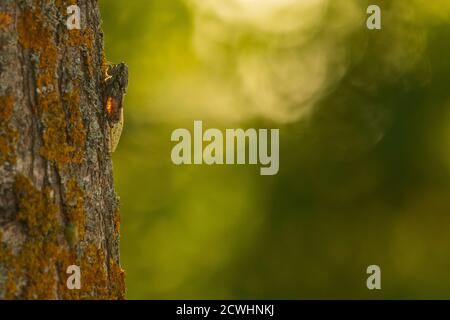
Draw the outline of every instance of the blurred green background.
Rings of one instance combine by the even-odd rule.
[[[128,299],[255,298],[450,298],[450,2],[446,0],[395,0],[383,1],[339,0],[100,0],[107,57],[115,63],[125,61],[129,66],[129,88],[125,103],[125,126],[121,142],[113,158],[116,189],[121,199],[122,228],[121,237],[121,260],[126,273]],[[171,132],[178,127],[192,129],[194,120],[203,120],[204,128],[280,128],[280,170],[277,176],[259,176],[259,166],[174,166],[171,161]],[[366,287],[366,267],[372,264],[380,265],[382,272],[382,291],[369,291]],[[382,31],[370,31],[365,27],[368,4],[378,4],[382,11]]]

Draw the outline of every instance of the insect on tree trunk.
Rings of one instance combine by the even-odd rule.
[[[97,0],[1,0],[0,7],[0,299],[119,299],[124,297],[124,274],[119,263],[119,218],[118,201],[114,190],[108,125],[104,102],[104,83],[108,65],[104,57],[103,41]],[[75,4],[80,8],[81,28],[69,30],[66,23],[69,16],[67,8]],[[80,268],[80,287],[69,287],[72,265]]]

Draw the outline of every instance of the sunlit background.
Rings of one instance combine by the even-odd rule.
[[[107,58],[115,63],[126,61],[130,71],[129,88],[125,103],[125,127],[121,142],[113,158],[116,189],[121,199],[121,260],[126,273],[127,297],[131,299],[222,298],[450,298],[450,1],[446,0],[153,0],[102,0],[101,5]],[[178,127],[192,129],[194,120],[202,120],[205,128],[280,128],[280,170],[277,176],[259,176],[259,166],[174,166],[171,161],[171,132]],[[366,267],[372,264],[380,265],[382,272],[382,290],[374,292],[366,289]],[[370,31],[365,27],[368,4],[378,4],[382,11],[382,31]]]

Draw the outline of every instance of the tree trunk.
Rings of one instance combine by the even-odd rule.
[[[106,68],[97,0],[1,0],[0,5],[0,299],[119,299],[124,297],[124,275],[119,263],[119,220],[118,201],[113,188],[112,164],[109,149],[109,137],[103,97]],[[81,10],[81,29],[70,30],[66,27],[67,7],[76,3]],[[81,289],[69,289],[67,267],[77,265],[81,272]]]

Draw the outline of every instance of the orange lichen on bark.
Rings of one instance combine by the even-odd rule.
[[[117,239],[119,237],[120,233],[120,222],[121,224],[120,210],[117,208],[114,213],[114,233],[115,231],[114,238]]]
[[[80,110],[79,102],[80,98],[78,89],[74,89],[74,91],[65,95],[63,101],[67,104],[68,114],[67,117],[61,105],[59,98],[55,92],[51,93],[46,96],[40,97],[39,101],[39,105],[44,113],[42,117],[47,125],[47,127],[43,134],[43,145],[41,151],[41,155],[48,159],[56,162],[61,167],[69,163],[81,163],[84,158],[86,134]]]
[[[92,52],[94,45],[94,31],[89,27],[83,30],[75,29],[70,30],[69,29],[64,41],[65,45],[72,47],[84,46],[86,51],[85,62],[91,77],[94,75],[93,64]]]
[[[0,265],[4,270],[8,270],[7,275],[6,281],[3,285],[3,298],[7,300],[14,299],[16,294],[16,283],[13,271],[10,271],[15,263],[14,256],[9,248],[2,242],[3,236],[0,230]]]
[[[80,109],[80,95],[77,88],[64,96],[64,100],[67,105],[68,112],[69,116],[69,127],[70,137],[73,145],[75,149],[72,155],[72,162],[79,163],[83,160],[85,147],[86,137],[86,131],[83,123],[82,116]]]
[[[18,25],[18,30],[20,43],[26,48],[35,50],[39,50],[44,49],[48,46],[54,45],[51,32],[46,28],[44,27],[43,22],[42,15],[40,10],[38,7],[34,10],[25,10],[20,17]]]
[[[43,145],[40,151],[41,155],[49,160],[55,161],[59,167],[62,167],[69,163],[74,162],[72,158],[76,151],[75,147],[68,144],[67,123],[66,116],[62,109],[61,102],[58,96],[54,91],[46,96],[39,97],[38,104],[43,113],[42,118],[46,124],[46,128],[43,133]]]
[[[14,100],[13,96],[0,96],[0,122],[5,122],[9,120],[13,112]]]
[[[84,193],[82,189],[80,189],[75,179],[76,178],[71,178],[66,185],[66,199],[67,206],[66,211],[69,225],[74,227],[76,233],[75,238],[78,240],[83,240],[85,233],[85,224],[84,197]]]
[[[89,244],[84,250],[83,258],[81,263],[81,267],[84,271],[81,278],[83,290],[82,296],[90,296],[94,297],[98,299],[109,299],[108,280],[108,276],[107,271],[105,265],[105,255],[102,249],[98,249],[94,244]]]
[[[93,49],[94,33],[92,29],[91,28],[87,28],[84,30],[76,29],[68,30],[68,35],[66,39],[65,44],[69,46],[76,46],[85,45],[89,50]]]
[[[84,250],[81,265],[81,269],[86,270],[82,275],[82,290],[80,293],[80,297],[85,299],[89,298],[114,300],[119,299],[124,299],[125,290],[124,273],[118,264],[110,262],[109,271],[105,264],[105,255],[104,250],[97,248],[94,244],[89,244]]]
[[[13,263],[10,270],[14,270],[15,282],[22,278],[26,280],[26,284],[22,291],[20,296],[26,299],[54,299],[56,296],[56,266],[60,256],[60,251],[63,247],[58,244],[58,237],[61,233],[61,227],[57,218],[58,208],[54,201],[52,194],[49,188],[45,188],[42,192],[34,186],[29,179],[22,175],[17,175],[14,186],[19,208],[16,217],[17,220],[24,223],[27,229],[27,239],[18,255],[12,258]]]
[[[111,291],[113,296],[117,299],[121,300],[125,299],[125,272],[120,266],[120,265],[111,258],[110,259],[110,267],[109,265],[110,273],[110,282],[112,285]]]
[[[79,251],[69,247],[61,240],[63,235],[61,225],[56,218],[58,209],[48,188],[37,189],[28,178],[22,175],[17,175],[14,187],[17,197],[18,207],[17,220],[23,223],[27,230],[28,237],[20,249],[15,255],[3,240],[0,231],[0,266],[8,271],[6,280],[0,288],[3,287],[0,297],[7,299],[19,298],[24,299],[123,299],[125,290],[124,272],[114,260],[109,260],[103,249],[99,248],[93,243],[78,242]],[[69,290],[66,285],[67,277],[66,270],[69,265],[79,265],[81,272],[81,290]],[[71,197],[79,202],[82,192],[74,182],[68,181]]]
[[[17,137],[17,131],[10,126],[9,122],[13,112],[14,104],[14,98],[11,96],[0,96],[0,166],[6,161],[14,163],[16,158],[15,157],[15,141]]]
[[[17,220],[24,222],[28,230],[28,234],[32,237],[50,239],[54,239],[58,231],[57,213],[58,209],[55,203],[49,188],[44,188],[44,190],[40,191],[33,186],[29,179],[21,175],[17,175],[14,185],[14,190],[18,201],[19,209],[16,216]]]
[[[62,167],[70,163],[80,163],[84,160],[85,140],[86,136],[80,109],[80,96],[77,88],[72,92],[67,94],[61,99],[57,91],[58,87],[56,76],[56,68],[58,57],[58,51],[55,44],[54,35],[44,26],[40,9],[33,10],[35,11],[27,10],[21,15],[18,25],[19,39],[23,47],[34,51],[39,54],[39,71],[36,77],[36,86],[38,94],[37,99],[37,105],[33,107],[35,111],[41,118],[45,127],[43,134],[43,145],[41,149],[41,155],[51,161],[55,161],[58,166]],[[63,106],[63,101],[67,104],[67,116]]]
[[[58,244],[58,236],[61,232],[61,228],[57,218],[58,208],[53,198],[52,193],[49,188],[45,188],[41,191],[37,189],[27,177],[19,174],[16,177],[14,188],[18,204],[18,210],[16,219],[24,224],[27,230],[27,238],[20,251],[16,256],[9,253],[9,264],[8,269],[11,273],[15,283],[25,282],[19,293],[14,286],[14,292],[11,292],[12,288],[10,285],[9,295],[27,299],[54,299],[56,296],[56,261],[58,260],[60,247]]]
[[[7,278],[5,286],[5,299],[7,300],[11,300],[15,298],[15,294],[17,290],[13,272],[8,272]]]
[[[65,284],[60,286],[60,291],[63,299],[105,299],[109,300],[124,299],[125,286],[124,277],[124,273],[118,264],[110,261],[109,268],[109,276],[107,267],[105,264],[105,253],[101,248],[97,248],[94,244],[89,244],[83,248],[81,257],[77,263],[80,267],[81,273],[81,290],[68,290]]]
[[[13,20],[11,15],[7,13],[3,12],[0,12],[0,27],[5,28],[9,27]]]
[[[57,292],[55,277],[56,273],[56,262],[58,258],[58,247],[54,242],[47,240],[40,240],[34,239],[34,241],[30,239],[24,246],[17,260],[17,268],[23,268],[26,282],[26,286],[23,288],[22,297],[25,299],[55,299]]]
[[[51,191],[47,188],[42,191],[38,190],[29,179],[22,175],[17,175],[14,185],[14,189],[18,204],[18,211],[15,218],[26,227],[28,235],[18,254],[13,254],[9,248],[0,239],[0,265],[3,265],[8,271],[8,277],[5,286],[4,298],[43,299],[50,299],[55,298],[56,294],[55,271],[55,262],[58,256],[57,235],[60,229],[56,218],[57,212],[57,207],[52,198]],[[20,283],[21,287],[16,285]]]

